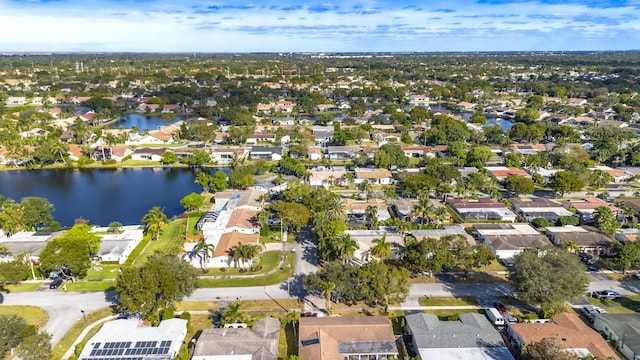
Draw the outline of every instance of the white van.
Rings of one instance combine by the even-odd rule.
[[[488,318],[491,322],[493,324],[497,326],[504,326],[505,322],[504,318],[496,308],[487,308],[486,310],[485,308],[485,313]]]

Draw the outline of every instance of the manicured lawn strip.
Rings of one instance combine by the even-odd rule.
[[[182,247],[183,242],[185,238],[185,233],[186,219],[180,219],[171,222],[165,226],[161,232],[159,239],[154,241],[150,241],[148,245],[137,258],[134,263],[139,264],[145,263],[147,258],[154,254],[157,251],[163,254],[173,253]]]
[[[483,266],[476,270],[478,272],[491,272],[504,271],[508,270],[498,261],[494,259],[489,265]]]
[[[452,275],[457,283],[488,283],[503,282],[507,282],[506,275],[498,274],[476,273],[472,274],[469,274],[465,280],[464,275]]]
[[[478,304],[475,298],[469,297],[422,297],[418,299],[421,306],[477,306]]]
[[[204,288],[227,287],[259,286],[263,286],[281,283],[293,275],[295,258],[295,254],[287,252],[285,260],[285,266],[281,269],[274,273],[269,275],[252,278],[240,278],[218,279],[199,279],[199,286]],[[290,264],[289,268],[286,264]]]
[[[197,301],[193,302],[187,301],[183,301],[176,304],[176,311],[180,312],[201,311],[217,311],[219,308],[219,303],[214,301]]]
[[[22,282],[24,283],[5,285],[4,288],[6,289],[11,293],[25,292],[29,292],[34,291],[41,287],[43,283],[39,282]]]
[[[124,264],[126,266],[132,265],[136,260],[145,248],[149,242],[151,238],[152,234],[146,233],[148,234],[145,234],[142,240],[136,247],[132,252]]]
[[[38,307],[32,306],[17,305],[15,306],[0,306],[0,315],[16,315],[23,318],[28,324],[32,324],[39,328],[45,326],[49,319],[49,315],[42,309]]]
[[[118,271],[121,265],[117,264],[99,264],[89,268],[87,275],[83,280],[90,281],[95,281],[109,279],[115,279],[118,275]]]
[[[624,296],[618,300],[603,300],[592,297],[587,297],[588,301],[594,305],[601,307],[609,313],[632,313],[640,311],[640,295],[630,295],[628,296]]]
[[[103,291],[115,289],[116,281],[79,281],[75,283],[67,282],[67,291]],[[59,291],[63,291],[60,287]]]
[[[189,221],[188,225],[188,235],[200,235],[201,233],[202,232],[197,229],[197,223],[203,214],[203,212],[199,211],[193,211],[188,214]],[[210,204],[206,204],[207,206]]]
[[[76,339],[87,326],[100,319],[113,315],[111,307],[107,307],[89,314],[86,314],[86,318],[78,320],[64,336],[54,348],[52,354],[52,359],[61,359],[64,354],[71,346]],[[94,329],[100,329],[99,325]]]
[[[215,276],[238,275],[252,275],[265,273],[275,269],[278,264],[279,264],[281,251],[269,251],[264,253],[263,253],[261,261],[262,268],[258,271],[254,272],[249,271],[241,272],[239,268],[232,267],[226,268],[208,268],[208,273],[202,275],[205,276]]]

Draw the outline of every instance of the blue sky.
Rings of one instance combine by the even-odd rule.
[[[254,2],[185,0],[179,1],[157,0],[0,0],[0,51],[67,51],[108,52],[112,51],[143,52],[308,52],[439,51],[628,50],[640,48],[640,0],[425,0],[421,1],[361,0],[258,0]]]

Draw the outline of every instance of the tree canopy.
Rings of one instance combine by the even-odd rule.
[[[49,241],[39,256],[42,270],[49,271],[65,266],[73,272],[73,276],[80,278],[85,277],[91,264],[90,255],[98,252],[101,240],[99,236],[90,232],[91,228],[85,224],[78,224],[66,231],[61,236],[56,237]]]
[[[117,277],[116,290],[119,301],[119,306],[122,311],[139,312],[143,318],[156,322],[160,317],[160,311],[173,307],[175,303],[190,295],[197,286],[197,271],[187,262],[183,261],[175,255],[165,255],[157,253],[149,257],[145,265],[129,267],[124,267]]]
[[[565,302],[583,294],[586,290],[589,279],[578,257],[564,249],[556,247],[545,247],[541,249],[528,249],[514,256],[514,265],[508,268],[508,280],[518,293],[519,297],[529,303],[540,305],[546,317],[551,315],[563,307]]]

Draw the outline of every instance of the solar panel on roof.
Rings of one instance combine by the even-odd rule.
[[[94,344],[94,349],[99,348],[101,344],[100,342]]]
[[[167,347],[163,348],[162,347],[160,354],[167,354],[169,350],[169,348]]]

